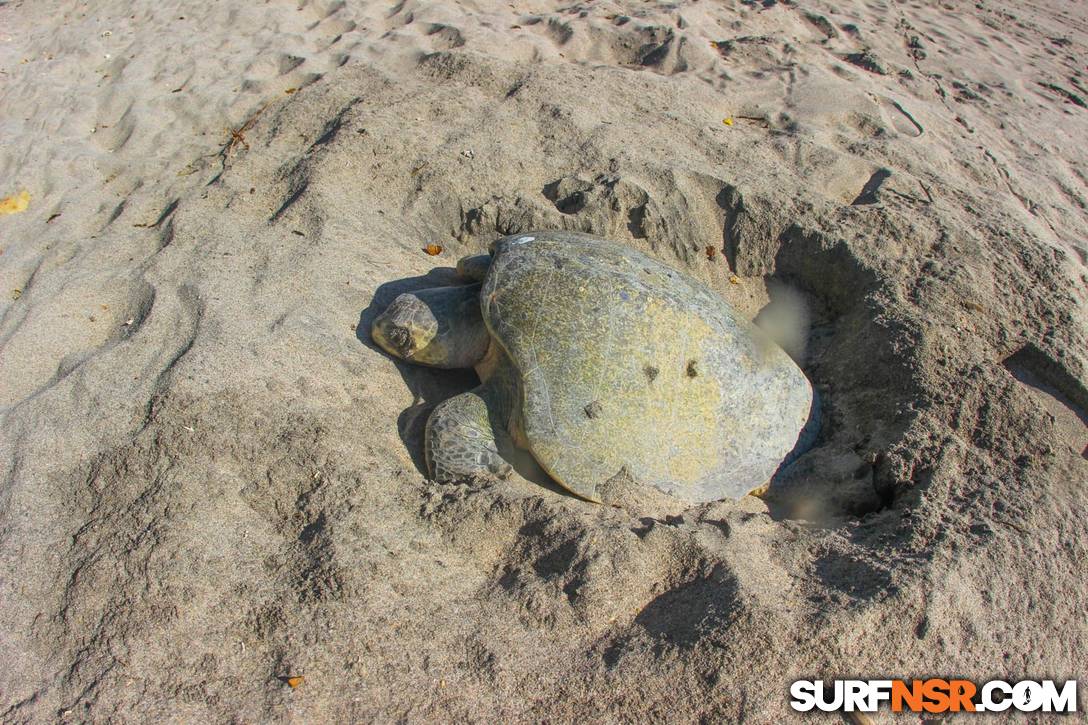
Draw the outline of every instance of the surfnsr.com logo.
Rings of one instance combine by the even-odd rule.
[[[792,709],[805,713],[814,709],[830,712],[838,711],[871,713],[878,711],[887,702],[892,712],[938,713],[951,712],[1001,712],[1013,709],[1022,712],[1041,712],[1068,713],[1077,711],[1077,681],[1069,680],[1059,687],[1053,680],[1008,682],[997,680],[979,686],[969,680],[932,678],[924,680],[836,680],[826,682],[822,680],[800,680],[793,683],[790,689]]]

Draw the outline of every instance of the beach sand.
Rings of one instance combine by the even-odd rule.
[[[471,2],[34,2],[0,1],[0,196],[26,199],[0,218],[0,712],[3,722],[108,721],[791,721],[788,684],[798,678],[925,676],[1088,678],[1087,520],[1088,509],[1088,9],[1075,1],[961,2]],[[369,340],[369,321],[399,292],[449,281],[455,261],[502,235],[541,228],[581,229],[634,246],[702,280],[752,318],[778,300],[806,310],[790,347],[824,400],[821,437],[765,497],[693,506],[632,487],[619,506],[597,506],[525,480],[436,485],[423,472],[421,429],[435,403],[476,385],[472,372],[432,371],[395,362]]]

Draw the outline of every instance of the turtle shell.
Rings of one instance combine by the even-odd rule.
[[[532,455],[557,482],[586,499],[599,500],[598,487],[625,469],[637,481],[696,502],[741,496],[766,483],[796,446],[812,410],[813,394],[808,380],[788,355],[708,288],[686,275],[631,248],[581,234],[565,232],[532,232],[502,238],[493,245],[493,259],[481,293],[482,314],[489,331],[507,354],[520,378],[520,424]]]

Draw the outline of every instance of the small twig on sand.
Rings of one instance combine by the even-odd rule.
[[[250,147],[244,133],[252,129],[259,117],[271,103],[271,100],[260,108],[240,126],[236,128],[229,127],[224,129],[231,135],[218,151],[200,156],[176,174],[180,176],[187,176],[197,172],[199,168],[195,166],[201,160],[211,158],[218,158],[221,163],[221,169],[225,170],[229,159],[237,146],[241,145],[248,151]]]
[[[242,146],[248,151],[250,147],[245,137],[245,133],[253,127],[261,114],[268,107],[269,103],[266,103],[251,116],[240,126],[236,128],[227,128],[230,137],[218,154],[224,166],[232,153],[238,145]]]

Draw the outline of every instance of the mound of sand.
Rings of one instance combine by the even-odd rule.
[[[1088,510],[1088,198],[1085,10],[1070,3],[732,3],[516,2],[485,12],[475,3],[235,3],[0,3],[1,196],[28,191],[28,209],[0,217],[0,461],[0,643],[2,720],[556,720],[788,718],[788,682],[801,677],[924,675],[1088,677],[1084,523]],[[788,320],[794,353],[825,401],[821,437],[766,498],[692,506],[631,488],[622,507],[595,506],[525,480],[435,485],[422,472],[420,431],[433,405],[476,384],[471,372],[430,371],[394,362],[369,342],[369,321],[399,292],[449,281],[453,262],[499,236],[539,228],[584,230],[634,246],[701,279],[753,318]]]

